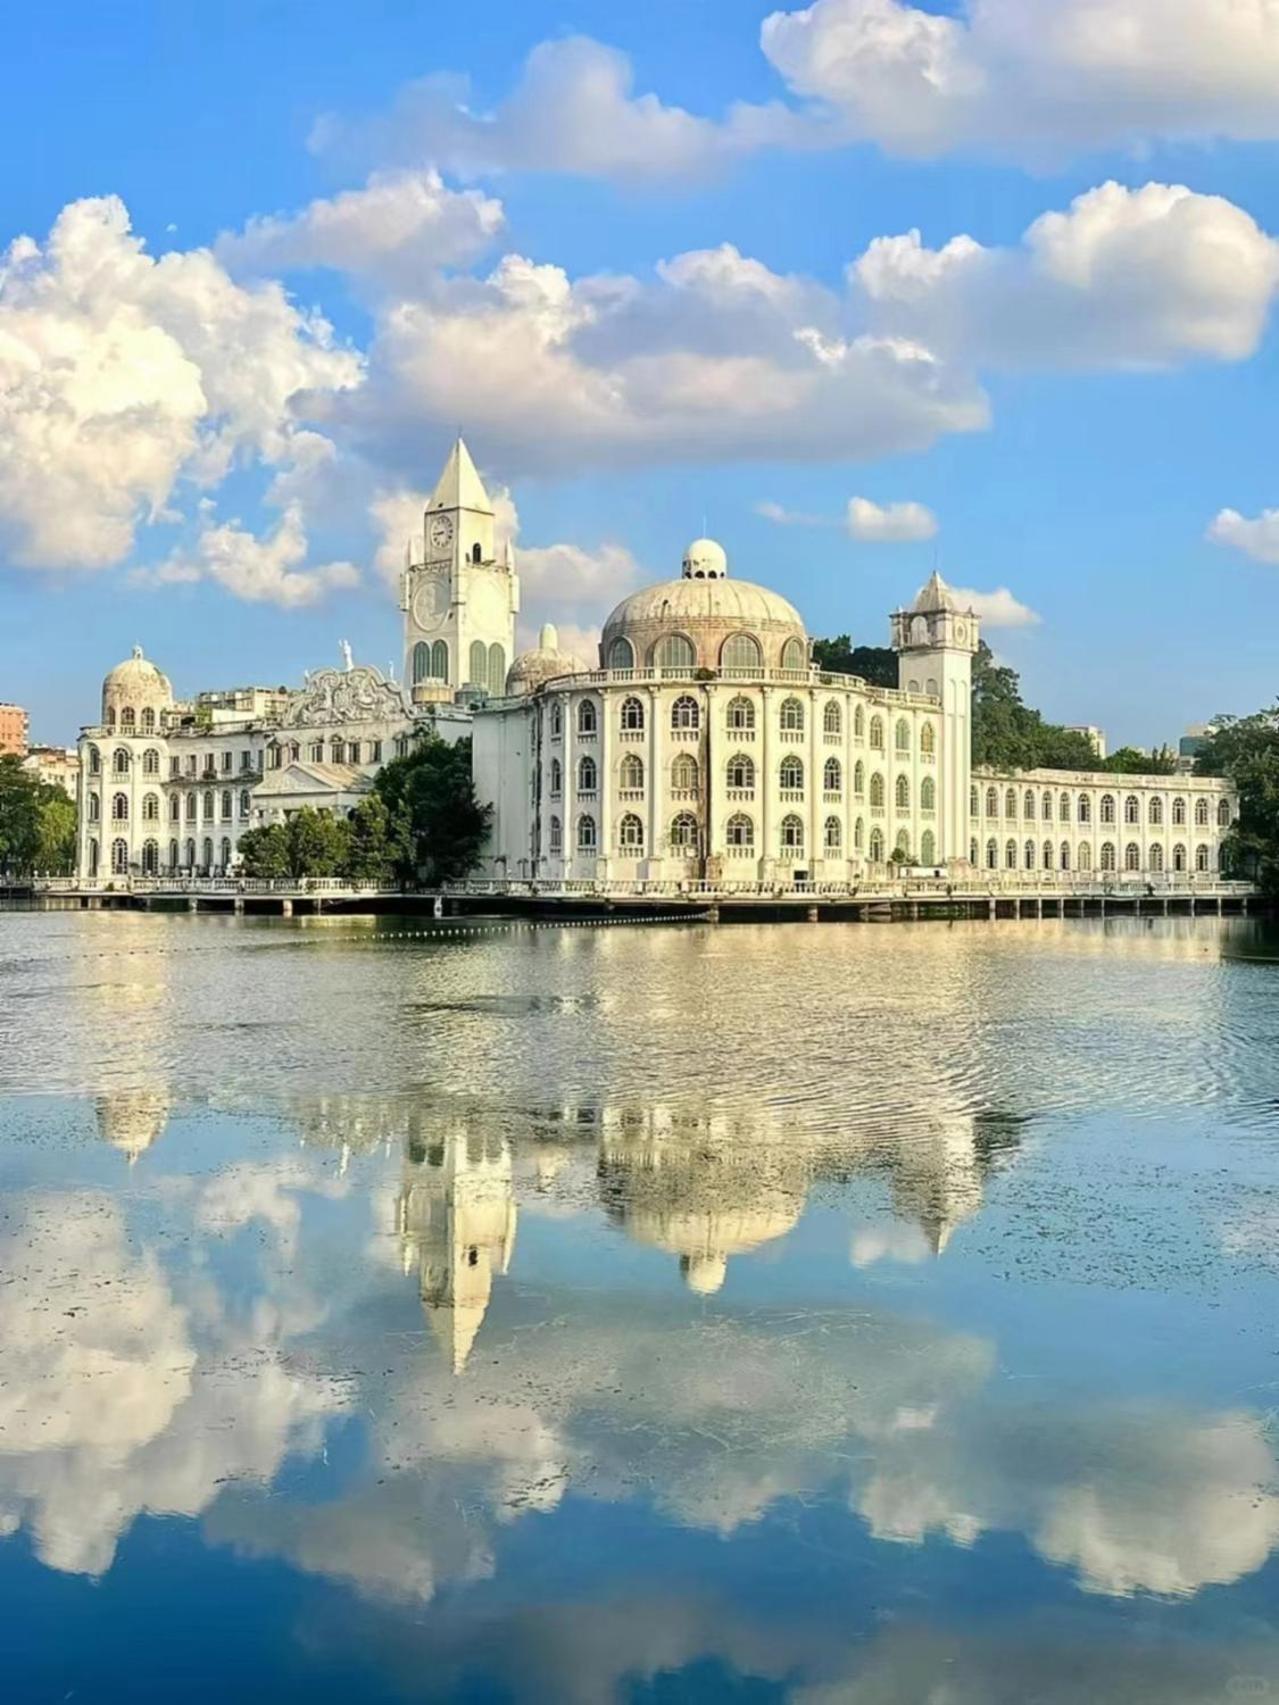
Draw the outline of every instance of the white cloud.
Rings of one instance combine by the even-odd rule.
[[[968,588],[952,587],[952,593],[962,606],[973,610],[987,628],[1019,628],[1038,625],[1042,619],[1035,611],[1020,601],[1005,586],[989,592],[982,592]]]
[[[188,583],[210,579],[244,601],[273,603],[285,609],[317,604],[331,591],[349,588],[359,584],[359,570],[349,562],[338,561],[303,569],[309,545],[299,504],[290,503],[271,534],[259,537],[236,522],[214,523],[210,515],[191,550],[180,550],[153,570],[137,570],[132,578],[140,584]],[[209,515],[207,500],[202,510]]]
[[[935,516],[926,506],[914,501],[893,502],[882,506],[865,497],[853,496],[847,505],[847,529],[853,538],[867,542],[901,542],[925,540],[937,535],[938,525]]]
[[[465,176],[494,171],[556,171],[593,177],[656,180],[702,173],[765,145],[805,141],[811,125],[781,104],[732,106],[722,122],[697,116],[648,94],[634,95],[631,62],[623,53],[584,36],[541,42],[528,56],[515,89],[494,111],[476,111],[468,79],[454,75],[431,75],[405,86],[388,116],[352,126],[328,115],[313,130],[312,147],[323,152],[353,153],[413,165],[429,162]]]
[[[276,469],[289,467],[299,430],[295,401],[303,391],[317,396],[359,384],[362,364],[355,353],[334,347],[327,322],[295,309],[277,283],[238,286],[208,251],[173,252],[153,259],[130,231],[128,213],[116,197],[73,202],[61,212],[44,247],[20,236],[0,259],[0,539],[15,566],[35,568],[96,568],[118,562],[131,550],[138,525],[165,516],[181,480],[215,484],[236,460],[256,458]]]
[[[1246,212],[1221,197],[1199,195],[1182,186],[1148,183],[1135,191],[1110,181],[1075,198],[1067,212],[1047,212],[1030,225],[1018,249],[988,249],[962,235],[938,250],[925,249],[917,232],[875,239],[850,269],[851,282],[865,297],[872,326],[884,334],[919,338],[940,355],[982,364],[1054,367],[1163,367],[1195,358],[1239,360],[1256,350],[1279,280],[1279,247]]]
[[[1223,508],[1209,525],[1205,536],[1212,542],[1231,547],[1262,563],[1279,565],[1279,509],[1266,510],[1254,518],[1247,518],[1232,508]]]
[[[242,233],[225,235],[216,245],[217,256],[234,270],[260,273],[314,267],[328,268],[412,295],[428,273],[471,262],[489,246],[505,222],[501,202],[475,190],[449,190],[435,169],[374,173],[364,188],[313,201],[299,213],[252,218]]]
[[[1071,149],[1132,145],[1154,139],[1272,139],[1279,136],[1279,10],[1271,0],[1006,0],[971,0],[953,17],[895,0],[817,0],[803,10],[774,12],[761,26],[761,48],[795,94],[822,102],[837,115],[847,138],[868,138],[897,153],[929,156],[960,148],[1010,152],[1021,162],[1031,150],[1049,158]]]
[[[778,503],[766,500],[755,504],[755,513],[777,525],[788,526],[826,526],[831,524],[828,518],[817,514],[790,510]]]

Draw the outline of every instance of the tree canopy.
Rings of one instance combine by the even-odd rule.
[[[895,688],[898,683],[897,655],[891,647],[853,646],[849,634],[843,634],[830,639],[815,639],[812,645],[812,658],[816,667],[827,671],[858,676],[875,685]]]
[[[1279,895],[1279,703],[1247,717],[1219,716],[1196,758],[1197,773],[1227,777],[1239,795],[1239,813],[1223,846],[1223,859],[1234,872],[1254,881],[1269,895]]]
[[[76,807],[61,788],[41,781],[36,775],[23,767],[22,760],[13,754],[0,755],[0,872],[10,876],[28,876],[32,874],[66,874],[73,870],[75,861],[77,817]]]

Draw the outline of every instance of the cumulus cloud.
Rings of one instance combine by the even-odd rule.
[[[1223,508],[1209,525],[1206,536],[1211,542],[1230,547],[1262,563],[1279,565],[1279,509],[1266,510],[1254,518],[1247,518],[1232,508]]]
[[[232,270],[258,274],[317,267],[333,269],[385,288],[412,294],[430,271],[466,264],[477,258],[499,233],[505,220],[501,202],[477,191],[448,189],[437,171],[430,169],[374,173],[363,188],[315,200],[298,213],[253,218],[242,233],[225,235],[216,246],[217,256]]]
[[[790,510],[777,502],[766,500],[755,504],[755,513],[777,525],[788,526],[825,526],[831,524],[828,518],[818,514]]]
[[[983,592],[968,588],[952,587],[952,591],[963,607],[973,610],[987,628],[1020,628],[1038,625],[1042,619],[1035,611],[1020,601],[1004,586],[989,592]]]
[[[839,118],[845,138],[867,138],[899,154],[931,156],[957,149],[996,150],[1024,158],[1029,148],[1050,157],[1071,149],[1131,145],[1154,139],[1269,139],[1279,136],[1279,10],[1268,0],[1020,0],[968,0],[955,17],[894,0],[817,0],[802,10],[774,12],[761,26],[762,50],[795,94],[821,102]]]
[[[938,530],[937,518],[926,506],[914,501],[893,502],[882,506],[865,497],[853,496],[847,505],[847,529],[853,538],[866,542],[903,542],[925,540],[935,536]]]
[[[721,121],[696,116],[649,93],[635,95],[631,63],[625,54],[584,36],[540,43],[528,56],[515,89],[492,111],[476,110],[467,77],[435,74],[408,84],[388,115],[351,126],[329,115],[316,124],[312,148],[417,165],[427,161],[463,175],[506,170],[536,170],[643,181],[698,175],[760,147],[806,140],[811,124],[779,103],[759,107],[737,102]]]
[[[260,537],[236,521],[215,523],[207,500],[201,507],[206,519],[192,548],[176,552],[153,570],[137,570],[132,577],[137,584],[161,585],[212,580],[245,601],[272,603],[288,610],[318,603],[331,591],[351,588],[359,583],[359,570],[350,562],[336,561],[305,569],[308,541],[301,508],[296,502],[289,504],[272,532]]]
[[[242,286],[205,249],[151,256],[130,230],[127,210],[115,196],[71,203],[59,216],[43,248],[29,237],[17,237],[0,260],[0,541],[17,567],[98,569],[127,555],[139,524],[166,516],[180,481],[215,484],[237,459],[257,458],[277,470],[288,467],[300,427],[294,404],[302,392],[319,397],[360,383],[359,355],[335,346],[327,322],[297,310],[276,282]]]
[[[987,249],[965,234],[932,251],[922,244],[918,231],[875,239],[849,271],[867,304],[871,324],[883,334],[917,338],[938,353],[978,364],[1071,367],[1163,367],[1195,358],[1238,360],[1254,353],[1279,282],[1279,246],[1247,213],[1223,198],[1152,182],[1134,191],[1109,181],[1075,198],[1067,212],[1047,212],[1031,224],[1017,249]]]

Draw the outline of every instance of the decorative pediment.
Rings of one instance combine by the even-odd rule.
[[[354,767],[295,761],[276,771],[269,771],[253,789],[253,799],[256,805],[273,798],[369,792],[372,786],[370,777]]]
[[[289,726],[314,727],[370,721],[384,721],[412,717],[412,707],[402,687],[386,679],[377,667],[365,665],[346,669],[326,668],[309,676],[305,688],[290,697],[286,720]]]

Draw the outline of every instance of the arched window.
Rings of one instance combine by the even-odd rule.
[[[1152,796],[1149,801],[1148,812],[1148,820],[1151,826],[1163,826],[1163,800],[1157,796]]]
[[[158,775],[160,770],[160,757],[158,751],[153,748],[148,748],[143,754],[143,774],[153,776]]]
[[[730,730],[753,730],[755,726],[755,706],[749,699],[739,696],[730,701],[726,715],[726,725]]]
[[[725,670],[737,670],[756,672],[762,669],[762,654],[760,646],[755,637],[748,633],[736,633],[728,637],[722,645],[720,657],[721,668]]]
[[[595,817],[588,815],[584,815],[578,818],[577,827],[577,845],[579,852],[594,852],[597,844]]]
[[[1114,872],[1116,868],[1116,854],[1114,844],[1110,842],[1103,842],[1100,851],[1100,869],[1104,872]]]
[[[627,753],[622,759],[619,769],[619,781],[622,791],[642,791],[644,784],[644,766],[642,761],[635,753]]]
[[[563,708],[561,702],[557,699],[552,703],[550,713],[550,727],[552,739],[562,737],[563,721]]]
[[[142,710],[140,720],[140,728],[143,733],[154,733],[156,725],[156,718],[154,708],[147,707]],[[158,847],[157,849],[157,861],[158,859]]]
[[[881,773],[873,772],[870,779],[869,796],[869,802],[872,808],[878,807],[882,808],[884,804],[884,779]]]
[[[431,675],[435,680],[446,683],[449,681],[449,663],[448,644],[442,639],[437,639],[431,646]]]
[[[863,818],[859,817],[855,820],[854,831],[854,849],[859,852],[863,850],[865,842],[865,827]]]
[[[1164,869],[1164,849],[1162,844],[1155,843],[1150,846],[1148,855],[1149,869],[1154,873],[1162,873]]]
[[[1054,867],[1054,851],[1053,844],[1049,841],[1044,841],[1042,849],[1042,864],[1044,869],[1051,871]]]
[[[488,688],[488,654],[486,645],[481,639],[471,643],[470,656],[469,684],[482,690]]]
[[[1176,797],[1172,805],[1172,825],[1177,826],[1185,826],[1187,818],[1186,801],[1184,797]]]
[[[1017,795],[1014,789],[1010,788],[1005,791],[1005,816],[1011,820],[1017,817]]]
[[[857,704],[854,710],[853,730],[855,739],[862,740],[865,732],[865,715],[863,705]]]
[[[986,790],[986,817],[991,818],[997,818],[999,814],[998,803],[998,792],[993,786]]]
[[[870,862],[877,864],[884,861],[884,837],[881,829],[874,827],[870,833],[868,853]]]
[[[597,789],[597,768],[595,759],[587,754],[579,760],[578,767],[577,786],[580,793],[595,793]]]
[[[251,797],[249,789],[241,789],[239,793],[239,815],[242,817],[249,817],[251,809]]]
[[[858,760],[854,767],[854,794],[860,797],[865,792],[865,769],[862,761]]]
[[[202,818],[206,823],[214,820],[215,804],[213,790],[206,790],[202,796]]]
[[[744,813],[736,813],[729,817],[726,827],[726,840],[728,845],[748,848],[754,846],[754,827],[752,819]]]
[[[1174,846],[1172,856],[1172,868],[1175,873],[1185,873],[1187,866],[1187,854],[1185,845],[1180,843]]]
[[[598,719],[595,703],[588,699],[584,699],[579,702],[577,710],[577,732],[579,736],[593,736],[597,733]]]
[[[117,793],[113,795],[111,815],[113,821],[120,822],[127,821],[129,817],[129,803],[127,795],[123,793]]]
[[[672,850],[689,854],[695,852],[698,844],[698,825],[696,817],[692,813],[682,812],[675,816],[670,825],[669,844]]]
[[[826,702],[823,712],[823,730],[826,735],[839,736],[842,732],[842,712],[838,701],[832,699]]]
[[[1069,871],[1071,867],[1071,851],[1069,842],[1062,840],[1059,850],[1059,861],[1061,870],[1065,872]]]
[[[895,731],[895,747],[898,752],[908,752],[911,747],[911,733],[910,726],[907,720],[903,718],[897,721]]]
[[[1092,867],[1092,853],[1091,846],[1087,843],[1083,843],[1078,847],[1077,858],[1078,867],[1081,872],[1089,872]]]
[[[205,837],[202,843],[202,849],[203,867],[206,872],[211,872],[213,865],[213,842],[211,838]]]
[[[677,755],[671,766],[671,786],[674,791],[685,793],[696,792],[699,782],[698,765],[696,759],[690,754],[686,752]]]
[[[805,668],[807,659],[804,645],[796,638],[792,637],[786,640],[782,647],[780,657],[780,667],[785,670],[801,670]]]
[[[1015,840],[1009,839],[1005,845],[1005,867],[1010,870],[1015,870],[1017,866],[1017,846]]]
[[[625,813],[620,820],[618,830],[618,843],[621,850],[633,853],[642,851],[644,836],[642,819],[634,813]]]
[[[142,804],[142,817],[145,822],[159,822],[160,814],[160,805],[159,796],[154,793],[149,793],[144,796]]]
[[[905,863],[912,863],[910,856],[909,835],[907,830],[903,828],[897,834],[895,846],[898,853],[902,855],[900,862]]]
[[[112,842],[111,861],[111,870],[114,875],[123,875],[128,873],[128,849],[127,842],[121,838],[117,838]]]
[[[902,811],[909,809],[910,799],[910,786],[908,778],[903,774],[896,777],[895,788],[895,802],[897,810]]]
[[[833,793],[839,793],[842,789],[842,767],[838,759],[831,757],[826,760],[823,770],[823,787],[826,792]]]
[[[113,773],[118,776],[128,774],[130,767],[130,754],[126,748],[117,748],[113,754]]]
[[[560,797],[562,793],[562,765],[559,757],[553,757],[550,764],[549,775],[549,792],[551,797],[556,798]]]
[[[1082,793],[1078,798],[1077,820],[1081,824],[1088,824],[1092,821],[1091,797]]]
[[[842,827],[839,817],[831,816],[825,820],[823,842],[825,852],[829,854],[838,854],[842,847]]]
[[[993,837],[987,840],[985,864],[988,869],[996,869],[998,865],[998,843]]]
[[[97,793],[89,793],[86,800],[87,812],[87,820],[91,822],[98,822],[100,818],[100,800]]]
[[[920,787],[920,806],[923,811],[933,811],[936,807],[936,784],[931,776],[926,776],[923,780]]]
[[[1125,823],[1134,825],[1140,822],[1140,810],[1139,801],[1135,795],[1130,795],[1125,798],[1124,815]]]
[[[197,795],[193,792],[189,792],[186,796],[186,803],[185,812],[187,821],[194,822],[197,816]]]
[[[736,754],[728,760],[726,775],[727,786],[731,789],[746,790],[753,790],[755,783],[755,765],[752,758],[744,754]]]
[[[91,744],[88,749],[88,766],[90,775],[99,775],[101,770],[101,757],[99,748]]]
[[[1041,801],[1041,816],[1043,820],[1048,821],[1052,819],[1053,813],[1053,798],[1051,792],[1044,790]]]
[[[495,642],[489,645],[488,664],[488,691],[494,696],[502,694],[505,688],[506,672],[506,661],[504,647],[500,644]]]
[[[935,835],[930,829],[922,834],[920,845],[920,864],[926,866],[932,866],[936,864],[936,844]]]
[[[562,851],[562,827],[561,820],[557,815],[552,815],[549,824],[549,850],[552,855],[559,855]]]
[[[115,731],[117,721],[115,708],[112,706],[107,708],[106,717],[106,724],[109,730]]]
[[[1026,821],[1032,821],[1036,814],[1036,804],[1034,792],[1028,789],[1024,792],[1023,803],[1023,815]]]
[[[638,697],[628,696],[622,703],[620,711],[620,726],[624,731],[642,731],[645,725],[645,715],[643,703]]]
[[[220,843],[220,852],[219,859],[220,867],[224,872],[230,868],[232,856],[232,846],[229,838],[223,837]]]
[[[1196,826],[1207,826],[1209,821],[1209,806],[1206,798],[1200,798],[1196,800],[1194,817]]]
[[[933,755],[935,751],[935,727],[929,722],[925,722],[922,726],[920,732],[920,752],[926,755]]]
[[[419,641],[414,645],[412,655],[412,678],[414,684],[420,684],[429,678],[430,672],[430,654],[429,647],[425,641]]]
[[[1201,873],[1206,872],[1210,869],[1210,853],[1207,845],[1201,844],[1196,847],[1196,870]]]
[[[978,816],[980,813],[980,793],[976,784],[970,787],[970,802],[969,807],[971,816]]]
[[[175,839],[170,839],[168,846],[168,868],[170,872],[176,872],[179,867],[179,842]]]
[[[784,730],[793,732],[804,730],[804,708],[802,702],[794,697],[784,700],[780,708],[780,727]]]
[[[186,840],[186,853],[185,868],[192,871],[196,868],[196,843],[193,837]]]
[[[630,669],[634,667],[634,652],[630,640],[623,636],[619,636],[610,641],[606,655],[606,667],[613,669]]]
[[[884,747],[884,729],[883,720],[878,714],[870,719],[869,734],[869,744],[872,749],[882,751]]]
[[[1115,798],[1109,794],[1103,794],[1100,803],[1100,823],[1105,824],[1113,824],[1115,820]]]
[[[482,555],[481,544],[477,541],[472,545],[470,555],[472,563],[477,565],[482,563]]]
[[[233,813],[233,794],[230,788],[222,791],[220,798],[220,813],[222,822],[231,820]]]
[[[1059,819],[1064,823],[1070,821],[1071,813],[1071,806],[1070,795],[1064,791],[1059,795],[1058,808]]]
[[[1023,853],[1025,870],[1033,870],[1036,866],[1036,849],[1034,841],[1028,840],[1024,844]]]
[[[1227,799],[1223,798],[1218,802],[1217,813],[1217,823],[1219,827],[1229,827],[1231,819],[1230,804]]]
[[[1139,846],[1135,843],[1129,843],[1125,849],[1125,870],[1129,872],[1139,871],[1141,867],[1141,855]]]
[[[181,797],[176,793],[170,796],[168,816],[171,823],[176,823],[180,821],[181,813]]]
[[[971,865],[976,866],[979,861],[979,848],[977,838],[971,838],[969,845],[969,861]]]
[[[135,726],[135,710],[131,707],[124,707],[120,714],[120,729],[122,733],[133,733]]]
[[[792,813],[783,818],[780,830],[780,843],[783,851],[802,851],[804,843],[804,827],[802,819],[797,815]]]
[[[696,664],[696,652],[692,641],[686,635],[674,633],[665,635],[656,642],[652,654],[652,661],[657,667],[678,672],[689,672]]]
[[[804,784],[804,769],[802,761],[796,756],[788,755],[781,763],[779,773],[779,784],[783,790],[802,791]]]
[[[700,708],[697,701],[691,695],[681,695],[673,704],[671,714],[671,726],[673,730],[697,730],[700,724]]]

